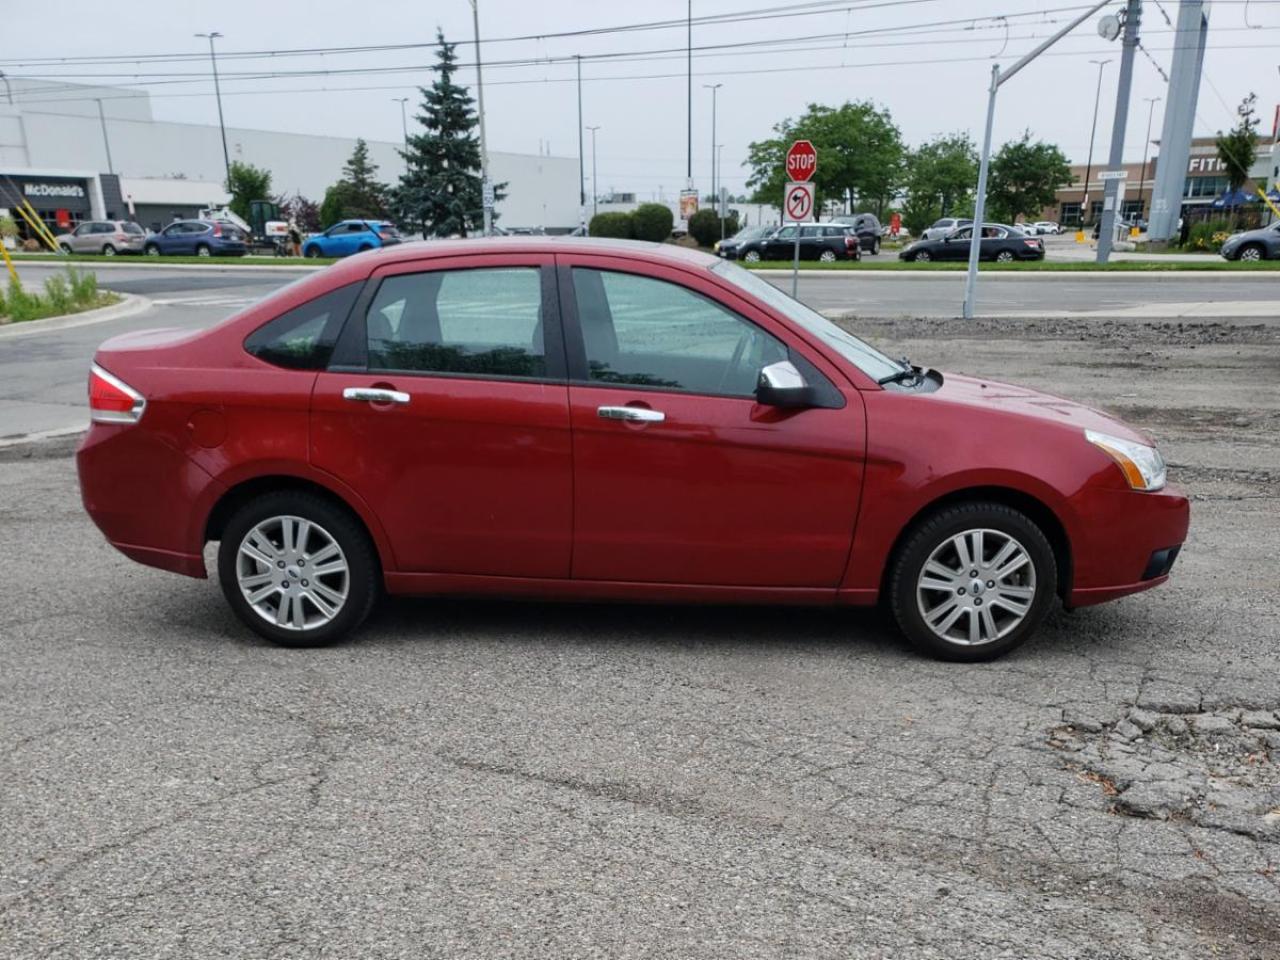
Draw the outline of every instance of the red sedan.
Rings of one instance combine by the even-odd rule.
[[[957,660],[989,659],[1027,639],[1056,599],[1078,608],[1163,584],[1188,531],[1188,501],[1165,483],[1165,465],[1149,437],[1093,409],[1029,389],[921,368],[891,359],[737,265],[680,248],[622,241],[519,239],[406,244],[354,257],[294,284],[203,333],[159,330],[117,337],[100,347],[88,382],[92,424],[76,455],[85,507],[111,543],[134,561],[205,578],[204,545],[219,541],[218,573],[226,599],[244,622],[271,641],[299,646],[336,642],[364,621],[380,594],[487,594],[513,597],[869,605],[886,601],[908,638],[929,654]]]

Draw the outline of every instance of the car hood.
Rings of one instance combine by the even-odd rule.
[[[941,388],[928,396],[941,402],[971,407],[977,412],[996,412],[1042,422],[1047,426],[1054,425],[1082,430],[1090,429],[1149,445],[1155,444],[1150,436],[1101,411],[1078,402],[1028,388],[996,381],[955,374],[943,374]]]

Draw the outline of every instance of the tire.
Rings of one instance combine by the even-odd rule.
[[[1027,515],[1001,504],[970,501],[941,509],[916,525],[894,557],[889,577],[889,601],[900,628],[917,651],[942,660],[973,662],[993,659],[1015,648],[1031,636],[1049,610],[1057,591],[1058,572],[1054,553],[1042,530]],[[993,567],[1007,548],[1014,551],[1003,565],[1025,556],[1025,562],[1001,578],[977,565],[979,577],[971,577],[955,544],[962,541],[971,561],[979,535],[985,561]],[[1018,614],[1004,604],[1025,607]],[[976,628],[979,642],[969,643]],[[939,566],[950,573],[944,577],[938,571]]]
[[[834,251],[828,249],[822,251],[818,258],[820,262],[829,263],[833,263],[838,259]]]
[[[1013,253],[1007,250],[1003,250],[998,252],[995,258],[996,262],[1005,263],[1013,262],[1015,258]]]
[[[73,253],[72,249],[67,243],[63,243],[59,245],[60,249],[63,254],[69,255]]]
[[[880,238],[873,238],[869,252],[873,255],[878,255],[880,251]]]
[[[359,246],[357,252],[363,253],[373,249],[372,245],[365,243]]]
[[[144,254],[147,256],[156,257],[160,256],[160,250],[157,244],[147,244],[144,248]]]
[[[745,253],[741,258],[746,262],[753,263],[757,263],[761,261],[761,255],[757,250],[752,250]]]
[[[1265,259],[1265,251],[1261,245],[1257,244],[1247,244],[1239,251],[1237,259],[1242,261],[1257,262]]]
[[[259,496],[238,509],[225,526],[218,551],[218,571],[222,591],[233,611],[249,628],[274,643],[294,647],[323,646],[342,640],[366,619],[380,593],[380,568],[373,544],[361,523],[346,510],[311,492],[281,491]],[[344,562],[346,571],[332,571],[308,577],[305,559],[329,552],[333,546],[338,550],[321,564],[327,568]],[[299,520],[311,524],[299,551],[285,550],[285,529],[297,537]],[[272,589],[254,604],[241,586],[242,576],[252,585],[263,576],[269,577],[252,589]],[[260,561],[244,547],[259,544]],[[276,585],[275,576],[291,586],[281,589]],[[332,607],[324,611],[320,601]]]
[[[931,254],[927,250],[923,250],[916,253],[913,258],[915,261],[924,262],[928,262],[932,260]]]
[[[320,255],[320,251],[318,247],[314,245],[310,245],[306,247],[305,246],[303,254],[305,258],[312,259],[317,259]]]
[[[195,251],[197,257],[208,258],[212,256],[212,249],[206,244],[198,244]]]
[[[101,252],[104,257],[112,257],[116,256],[117,252],[114,246],[110,244],[105,244],[103,247]]]

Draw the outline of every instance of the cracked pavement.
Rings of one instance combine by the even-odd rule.
[[[1280,327],[991,320],[967,326],[909,319],[849,322],[918,362],[1036,385],[1123,413],[1161,438],[1174,480],[1193,495],[1192,534],[1167,587],[1108,605],[1050,616],[1037,639],[992,665],[939,664],[911,655],[876,611],[646,607],[409,600],[384,605],[354,644],[306,652],[267,647],[236,624],[214,585],[135,566],[109,549],[81,511],[66,441],[0,453],[0,732],[0,958],[506,957],[1203,958],[1280,958],[1280,837],[1275,829],[1280,695],[1280,395]]]

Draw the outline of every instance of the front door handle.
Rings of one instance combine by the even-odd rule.
[[[347,400],[381,403],[408,404],[411,396],[405,392],[390,389],[380,388],[348,387],[343,390],[343,398]]]
[[[665,420],[665,416],[663,412],[642,407],[620,406],[600,406],[597,411],[599,417],[604,419],[619,420],[634,422],[661,422]]]

